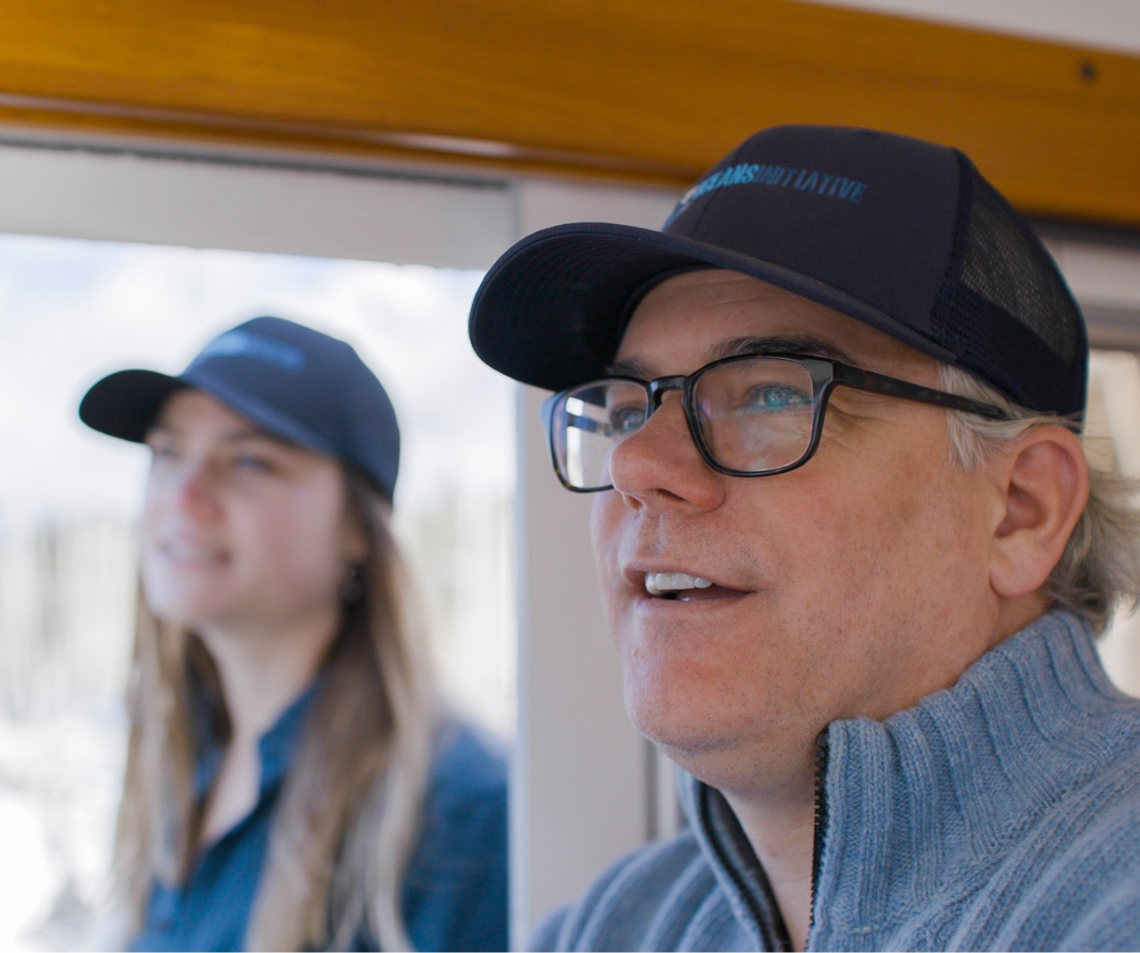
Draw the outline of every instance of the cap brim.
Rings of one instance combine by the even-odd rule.
[[[849,315],[940,360],[954,362],[954,355],[874,306],[814,278],[762,260],[687,238],[649,229],[605,223],[577,223],[541,230],[517,243],[496,262],[480,286],[472,306],[469,328],[473,349],[486,364],[521,382],[552,390],[560,390],[603,375],[616,352],[631,308],[649,286],[669,274],[700,267],[722,268],[747,274]]]
[[[126,440],[142,443],[166,400],[177,391],[192,388],[206,392],[269,433],[280,438],[333,457],[339,456],[331,440],[253,396],[231,387],[192,367],[180,378],[146,370],[126,370],[108,375],[91,387],[80,403],[79,416],[83,422],[97,431]]]
[[[89,389],[79,405],[79,417],[86,425],[105,434],[135,442],[143,442],[162,405],[173,393],[189,385],[178,378],[148,370],[135,369],[117,372],[101,379]]]

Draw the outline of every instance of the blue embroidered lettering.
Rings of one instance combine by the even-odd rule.
[[[306,362],[305,352],[299,348],[287,343],[239,329],[235,329],[225,333],[209,343],[195,359],[192,366],[196,366],[213,357],[243,357],[275,365],[285,370],[298,371]]]
[[[860,203],[868,187],[865,183],[843,177],[808,169],[796,169],[770,164],[740,163],[714,172],[688,190],[683,196],[666,223],[671,222],[698,198],[712,191],[726,187],[753,183],[784,188],[789,187],[856,203]]]

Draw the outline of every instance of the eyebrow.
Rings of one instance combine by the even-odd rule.
[[[752,336],[735,338],[720,342],[709,351],[709,362],[748,354],[785,353],[819,357],[846,363],[852,363],[852,357],[841,348],[812,335],[778,335],[774,336]],[[607,366],[606,373],[611,376],[627,376],[645,380],[652,379],[653,375],[648,365],[640,359],[632,358],[615,362]]]

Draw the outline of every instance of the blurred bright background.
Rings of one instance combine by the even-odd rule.
[[[148,462],[146,449],[90,432],[77,420],[76,407],[85,389],[105,372],[138,366],[177,374],[212,335],[259,313],[287,317],[349,340],[383,381],[399,413],[404,445],[395,509],[396,530],[415,568],[435,625],[435,654],[447,699],[460,711],[504,739],[515,730],[514,623],[509,544],[515,461],[512,387],[476,359],[466,341],[465,317],[482,272],[402,265],[50,238],[0,236],[0,615],[0,949],[75,949],[96,944],[124,757],[123,697],[133,633],[137,518]]]

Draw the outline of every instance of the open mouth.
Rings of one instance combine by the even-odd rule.
[[[720,586],[705,578],[681,572],[646,573],[644,583],[646,592],[652,597],[665,600],[686,602],[711,600],[743,595],[740,591]]]

